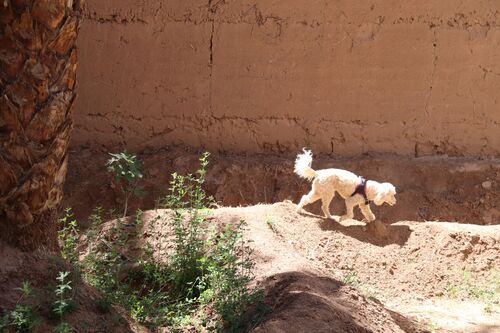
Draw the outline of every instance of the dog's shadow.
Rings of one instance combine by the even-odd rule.
[[[347,236],[354,238],[360,241],[370,243],[377,246],[385,246],[395,244],[402,246],[406,243],[412,231],[408,225],[394,225],[377,220],[367,223],[349,219],[339,222],[340,216],[334,216],[334,219],[327,219],[321,216],[306,212],[305,213],[301,213],[301,215],[313,217],[317,218],[317,222],[322,230],[335,231],[340,232]]]

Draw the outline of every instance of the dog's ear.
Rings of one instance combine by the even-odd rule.
[[[384,198],[385,196],[385,192],[378,192],[373,201],[376,204],[374,205],[380,206],[385,202]]]
[[[391,192],[395,191],[394,187],[392,184],[388,183],[384,183],[378,187],[376,196],[373,200],[374,204],[378,206],[382,205],[387,201],[387,197],[389,196]]]
[[[394,185],[390,183],[384,183],[385,187],[386,186],[388,194],[392,194],[395,195],[396,193],[396,189]]]

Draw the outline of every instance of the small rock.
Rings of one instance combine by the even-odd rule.
[[[492,182],[488,180],[489,181],[484,181],[482,184],[482,186],[483,188],[488,190],[491,189],[492,185]]]

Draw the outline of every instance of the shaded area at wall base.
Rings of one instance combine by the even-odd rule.
[[[435,220],[488,225],[500,223],[500,207],[497,200],[500,194],[500,159],[483,160],[459,158],[433,157],[411,158],[395,156],[366,156],[356,158],[342,159],[319,155],[313,162],[313,169],[328,168],[332,167],[346,169],[370,179],[390,182],[396,185],[398,202],[393,208],[387,205],[379,207],[372,205],[375,215],[386,223],[407,220],[420,221]],[[245,155],[225,155],[215,154],[210,157],[210,162],[207,172],[206,190],[213,195],[219,204],[225,206],[251,205],[259,203],[269,203],[287,200],[297,203],[301,196],[309,191],[310,184],[293,173],[294,156]],[[72,208],[82,223],[96,206],[102,206],[106,211],[113,208],[121,212],[122,202],[120,190],[113,185],[112,178],[104,166],[108,157],[106,152],[88,149],[75,149],[71,151],[63,206]],[[144,198],[133,200],[129,214],[133,214],[135,208],[147,209],[154,208],[156,200],[167,193],[172,171],[182,174],[195,171],[198,166],[199,151],[187,148],[168,148],[161,150],[143,152],[138,155],[144,163],[144,178],[141,185],[148,192]],[[342,215],[345,209],[343,200],[336,196],[330,208],[333,215]],[[320,204],[318,202],[305,208],[312,213],[320,213]],[[355,218],[362,219],[360,211],[355,211]]]

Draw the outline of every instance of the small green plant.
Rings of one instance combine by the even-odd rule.
[[[96,206],[98,207],[95,207],[89,217],[90,225],[92,227],[96,227],[102,224],[103,222],[103,217],[102,219],[103,212],[103,208],[100,206]]]
[[[110,157],[107,162],[106,165],[108,169],[114,176],[115,183],[122,191],[124,195],[124,206],[123,217],[126,217],[127,213],[129,200],[132,195],[139,197],[144,194],[143,190],[138,185],[138,181],[143,177],[142,170],[142,165],[140,161],[137,157],[124,151],[124,152],[114,154],[110,153]]]
[[[431,320],[427,320],[429,321],[426,321],[424,326],[431,332],[435,332],[439,330],[440,326],[438,324]]]
[[[34,291],[29,282],[25,281],[20,288],[15,288],[21,292],[21,296],[15,308],[11,312],[4,315],[0,320],[0,330],[10,327],[14,328],[18,332],[31,332],[35,326],[39,324],[40,320],[37,314],[37,307],[31,304],[24,304],[27,302],[34,296]]]
[[[79,237],[79,229],[77,223],[71,210],[71,208],[67,208],[63,217],[59,219],[59,223],[61,224],[61,228],[58,233],[58,238],[61,251],[61,256],[65,259],[76,265],[78,262],[77,242]]]
[[[34,291],[29,281],[23,281],[21,287],[15,289],[21,291],[22,297],[26,299],[32,297],[34,293]]]
[[[39,324],[40,320],[36,314],[35,306],[24,304],[18,304],[10,314],[10,325],[15,328],[19,332],[30,332],[35,326]]]
[[[111,312],[112,305],[110,301],[108,299],[104,298],[99,298],[101,299],[96,300],[95,305],[98,311],[102,314],[106,314]]]
[[[143,211],[141,209],[137,209],[136,212],[134,220],[134,224],[136,227],[140,227],[142,225],[142,221]]]
[[[73,303],[72,298],[67,295],[72,289],[71,282],[68,278],[70,272],[60,272],[56,279],[60,282],[56,285],[55,293],[58,298],[53,304],[52,309],[52,314],[58,317],[61,321],[64,315],[69,312],[73,309]]]
[[[15,308],[0,318],[0,332],[7,328],[11,327],[17,332],[30,332],[40,323],[40,319],[38,312],[40,301],[36,299],[34,290],[29,282],[25,281],[17,290],[21,291],[21,296]],[[72,290],[71,283],[68,278],[70,272],[59,272],[57,279],[59,282],[55,289],[55,293],[58,298],[53,304],[50,313],[50,317],[57,318],[60,320],[59,326],[55,327],[54,332],[72,332],[74,331],[69,324],[62,322],[62,317],[73,309],[74,304],[72,298],[67,296],[68,292]]]
[[[274,233],[279,234],[279,231],[277,227],[277,223],[272,219],[270,218],[266,220],[266,223],[268,226]]]
[[[62,322],[54,328],[54,332],[57,333],[69,333],[74,332],[74,330],[68,323],[64,322]]]
[[[10,317],[8,313],[0,317],[0,332],[3,332],[10,324]]]
[[[345,284],[353,286],[358,286],[360,283],[359,278],[356,271],[352,270],[351,270],[342,278],[342,282]]]
[[[487,313],[494,313],[500,303],[500,271],[496,270],[492,272],[489,281],[475,279],[472,275],[471,271],[464,269],[461,273],[461,280],[456,283],[447,283],[445,295],[451,298],[470,299],[475,299],[481,301],[484,305],[484,311]]]
[[[344,275],[341,280],[344,284],[352,286],[356,288],[368,299],[373,300],[371,301],[382,300],[388,296],[384,292],[362,281],[359,277],[356,271],[351,268],[348,273]]]

